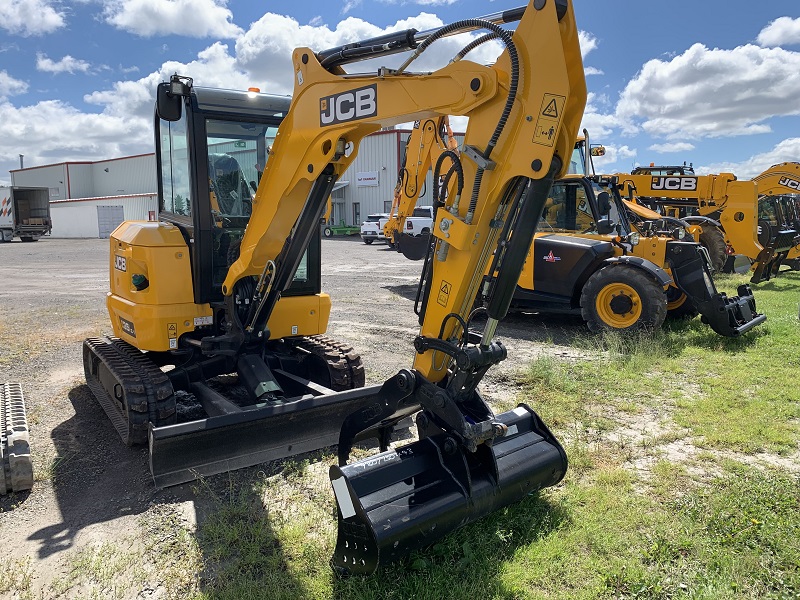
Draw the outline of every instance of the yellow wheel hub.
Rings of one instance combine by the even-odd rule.
[[[642,315],[642,305],[640,296],[633,287],[623,283],[614,283],[606,286],[600,291],[596,299],[595,304],[598,315],[608,326],[619,329],[623,329],[634,325]]]
[[[670,311],[679,308],[685,304],[688,298],[685,294],[676,288],[670,285],[667,295],[667,309]]]

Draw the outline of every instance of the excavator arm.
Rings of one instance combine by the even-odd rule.
[[[411,134],[407,140],[403,158],[398,174],[390,216],[383,228],[385,238],[409,259],[418,260],[424,256],[427,245],[427,236],[413,237],[404,232],[405,219],[412,215],[417,202],[424,191],[424,184],[428,171],[438,163],[443,154],[450,157],[447,166],[452,168],[458,158],[458,146],[447,116],[442,116],[437,119],[427,119],[415,122]],[[439,182],[435,181],[434,185],[438,190]]]

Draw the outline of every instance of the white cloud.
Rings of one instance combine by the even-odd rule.
[[[780,17],[769,24],[760,32],[757,38],[758,44],[762,46],[775,46],[800,44],[800,18]]]
[[[60,61],[54,61],[42,53],[37,53],[36,69],[40,71],[54,73],[68,73],[73,74],[77,72],[87,73],[92,65],[86,61],[77,59],[69,55],[64,56]]]
[[[301,25],[293,18],[272,13],[268,13],[251,25],[250,29],[236,41],[236,53],[237,65],[243,70],[251,73],[257,82],[268,82],[258,87],[273,93],[289,94],[293,89],[291,55],[294,48],[305,46],[318,51],[400,30],[413,28],[422,31],[440,26],[444,23],[435,15],[423,12],[417,16],[400,21],[383,29],[361,19],[349,17],[341,21],[332,29],[326,25],[319,26]],[[411,70],[429,70],[445,66],[450,59],[471,40],[485,32],[443,38],[431,45],[411,66]],[[399,54],[346,65],[346,69],[351,72],[374,72],[379,66],[398,67],[406,56]],[[500,53],[501,45],[493,41],[482,45],[468,55],[469,60],[483,64],[492,63]]]
[[[0,102],[0,118],[3,139],[7,141],[0,146],[0,162],[13,165],[19,153],[25,154],[27,165],[45,164],[66,160],[84,160],[101,159],[125,155],[131,147],[135,147],[152,151],[152,126],[139,120],[102,114],[87,114],[59,101],[44,101],[31,106],[15,107],[7,102]]]
[[[10,33],[25,36],[47,34],[65,26],[64,13],[56,10],[53,6],[56,2],[49,0],[1,0],[0,5],[0,28],[4,29]]]
[[[598,45],[598,41],[596,37],[590,33],[585,31],[580,30],[579,33],[579,41],[581,52],[582,58],[586,59],[585,58],[592,50],[596,49]]]
[[[607,173],[623,171],[630,171],[635,159],[637,155],[637,151],[625,145],[621,146],[603,144],[605,148],[605,155],[601,157],[593,157],[593,163],[597,173]],[[592,144],[603,142],[595,137],[591,139]]]
[[[584,70],[584,75],[586,76],[597,75],[601,75],[605,73],[601,70],[594,67],[585,67]]]
[[[771,127],[763,122],[772,117],[800,114],[800,54],[779,48],[763,48],[750,44],[729,50],[709,49],[701,44],[695,44],[683,53],[667,61],[655,59],[647,62],[621,93],[616,113],[626,131],[635,132],[640,127],[653,136],[671,139],[734,136],[769,132]]]
[[[227,7],[227,0],[105,0],[104,16],[108,22],[120,29],[145,37],[160,35],[180,35],[188,37],[215,37],[223,39],[235,38],[242,34],[242,30],[232,22],[233,14]]]
[[[648,147],[648,150],[660,153],[689,152],[695,148],[693,144],[686,142],[671,142],[673,143],[654,144]]]
[[[800,137],[786,139],[780,142],[769,151],[755,155],[741,162],[721,162],[713,163],[699,167],[695,167],[695,171],[702,174],[728,172],[735,174],[740,179],[750,179],[760,174],[773,165],[783,162],[796,162],[800,156]]]
[[[26,82],[16,79],[8,74],[4,69],[0,73],[0,100],[2,100],[9,96],[24,93],[28,90],[28,85]]]
[[[144,119],[151,120],[156,87],[160,82],[165,81],[174,73],[191,76],[195,85],[202,86],[235,89],[246,89],[253,85],[253,78],[237,68],[233,57],[229,54],[227,44],[215,43],[199,53],[196,60],[186,63],[175,61],[169,61],[163,64],[160,69],[137,80],[115,82],[112,89],[93,92],[83,97],[86,102],[104,107],[103,112],[112,116]],[[291,72],[286,76],[291,78]]]

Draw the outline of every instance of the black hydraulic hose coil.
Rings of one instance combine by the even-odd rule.
[[[415,52],[418,56],[432,43],[441,37],[448,35],[452,32],[466,28],[482,28],[487,29],[496,34],[497,38],[504,44],[509,53],[511,68],[511,74],[507,99],[496,127],[483,153],[483,157],[488,160],[506,124],[514,103],[519,84],[520,69],[518,52],[512,38],[512,34],[493,23],[479,19],[466,19],[445,26],[434,33],[418,46]],[[469,214],[474,213],[477,203],[480,186],[484,170],[480,167],[476,173],[469,206]]]

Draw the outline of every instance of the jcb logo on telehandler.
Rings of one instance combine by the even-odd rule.
[[[779,186],[780,185],[796,190],[800,190],[800,181],[787,177],[782,177],[779,182]]]
[[[697,190],[697,178],[692,177],[660,176],[658,177],[652,177],[651,188],[655,190],[669,190],[692,191]]]
[[[325,126],[375,116],[377,112],[377,92],[376,85],[372,84],[361,88],[321,98],[320,103],[320,126]]]

